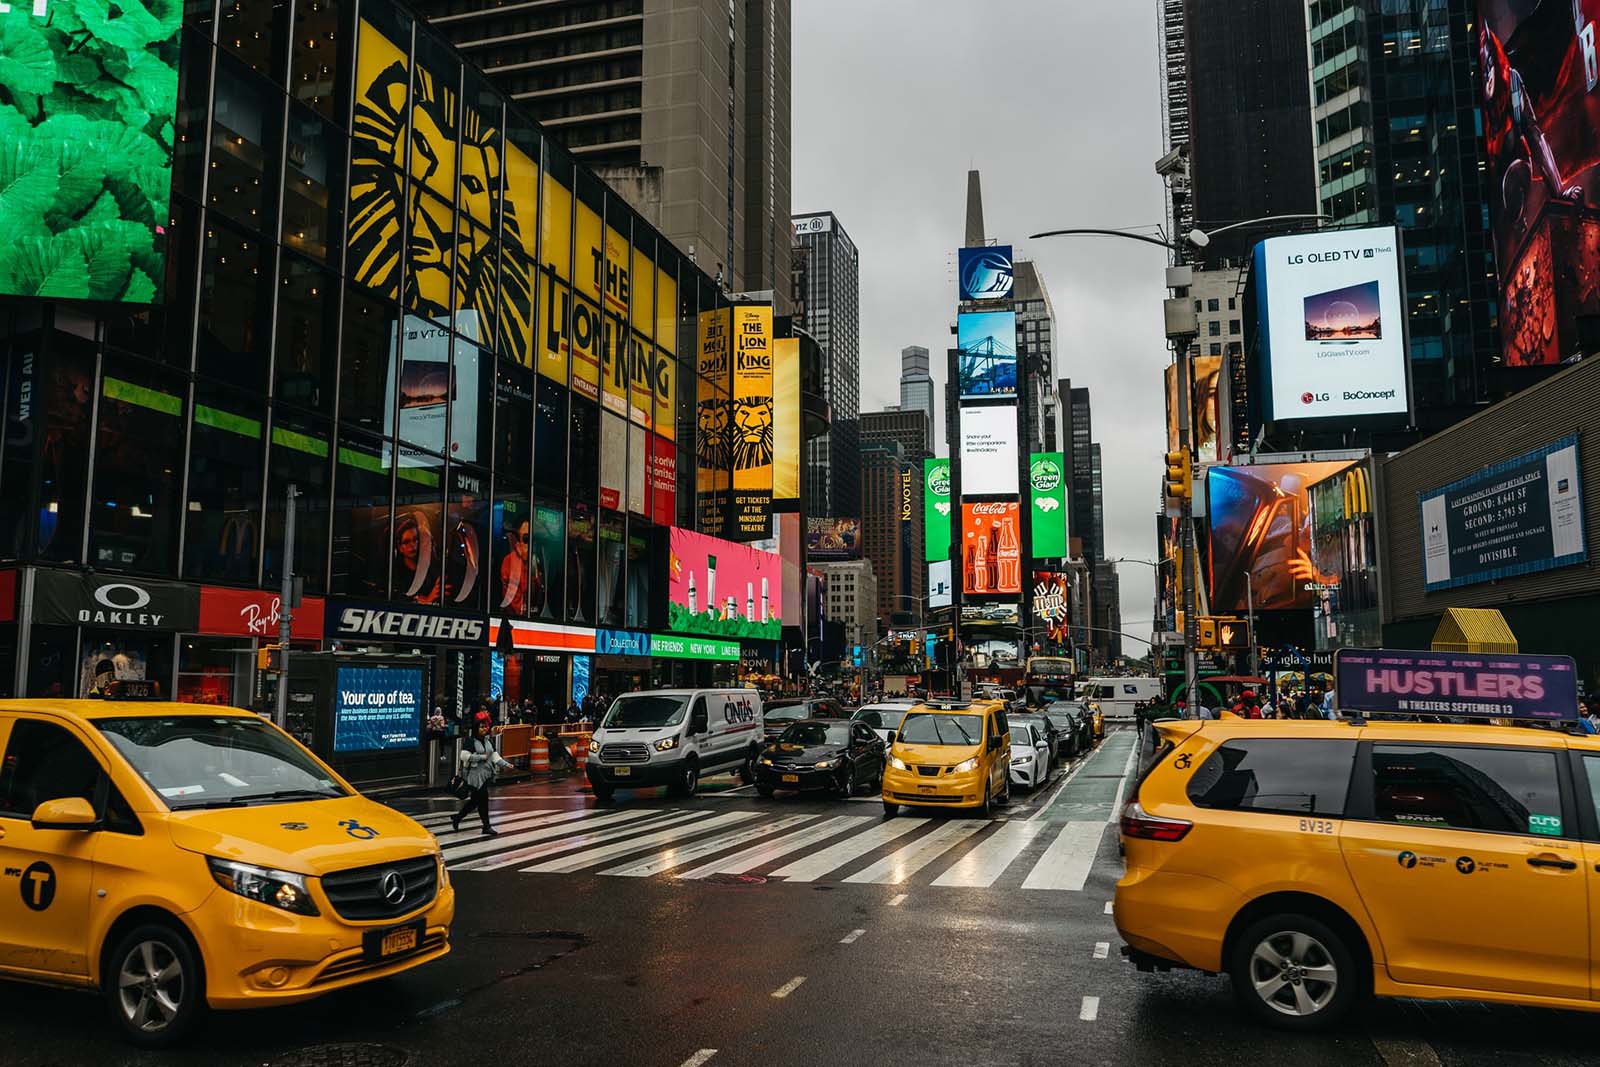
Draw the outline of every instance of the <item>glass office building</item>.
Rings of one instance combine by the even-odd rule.
[[[406,9],[388,0],[189,1],[183,8],[172,182],[164,277],[148,279],[154,304],[15,298],[0,305],[5,424],[0,469],[0,695],[84,695],[104,671],[159,680],[183,698],[247,705],[264,696],[253,653],[276,635],[275,598],[289,554],[307,595],[295,621],[296,646],[418,650],[436,657],[435,690],[473,702],[494,688],[566,704],[577,657],[593,655],[596,629],[646,629],[652,600],[651,533],[666,525],[695,526],[696,392],[728,390],[725,380],[695,386],[695,316],[723,301],[716,284]],[[491,665],[498,619],[510,620],[516,652]],[[285,538],[289,486],[297,488],[291,547]]]

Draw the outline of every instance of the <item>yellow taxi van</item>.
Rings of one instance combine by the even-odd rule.
[[[1115,892],[1114,914],[1127,956],[1143,971],[1185,967],[1230,976],[1239,1001],[1260,1020],[1291,1030],[1328,1026],[1369,995],[1462,999],[1593,1011],[1600,1008],[1600,927],[1590,921],[1600,902],[1600,738],[1578,731],[1574,711],[1555,727],[1437,721],[1170,720],[1154,723],[1143,774],[1120,815],[1126,870]]]
[[[1010,799],[1010,733],[1003,699],[921,703],[906,711],[887,757],[881,786],[885,818],[895,817],[902,806],[970,809],[987,818],[995,804],[1007,804]]]
[[[117,1026],[132,1043],[154,1048],[179,1040],[204,1010],[286,1004],[405,971],[447,954],[455,901],[436,840],[412,819],[362,796],[296,740],[252,712],[155,700],[0,700],[0,977],[100,992]],[[126,696],[141,683],[118,683]]]

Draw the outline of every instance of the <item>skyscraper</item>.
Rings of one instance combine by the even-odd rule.
[[[1052,304],[1041,275],[1033,261],[1019,261],[1014,264],[1014,293],[1019,371],[1030,376],[1032,387],[1027,391],[1025,416],[1028,436],[1023,443],[1029,451],[1042,451],[1048,439],[1044,423],[1054,409],[1053,341],[1054,321]]]
[[[524,107],[666,235],[733,291],[774,290],[783,312],[789,290],[791,0],[544,0],[534,3],[506,3],[501,0],[417,0],[429,23],[479,65],[500,88]]]
[[[863,536],[879,577],[881,596],[895,598],[884,601],[895,609],[921,615],[927,584],[927,573],[924,561],[923,461],[932,454],[924,444],[932,434],[924,411],[902,408],[861,414],[860,433],[863,458]],[[890,449],[910,477],[910,484],[879,485],[874,479],[871,459],[874,449]],[[905,557],[892,571],[872,553],[874,538],[898,540]],[[910,489],[908,517],[904,491]]]
[[[900,382],[900,409],[908,411],[922,411],[926,418],[926,428],[924,450],[930,454],[936,451],[935,440],[934,383],[930,373],[930,355],[926,348],[919,346],[908,346],[902,350],[902,374]]]
[[[849,235],[831,212],[794,217],[794,300],[804,329],[817,341],[823,352],[822,389],[834,419],[828,433],[805,445],[806,481],[804,510],[809,516],[854,517],[861,515],[859,300],[859,254]]]
[[[1088,596],[1073,598],[1071,622],[1073,643],[1080,648],[1095,648],[1103,658],[1107,611],[1104,605],[1107,595],[1115,595],[1115,584],[1105,582],[1101,565],[1104,553],[1103,487],[1099,445],[1092,440],[1091,400],[1088,388],[1073,388],[1070,379],[1060,379],[1057,390],[1061,423],[1060,444],[1065,453],[1068,482],[1068,522],[1075,568],[1081,560]]]

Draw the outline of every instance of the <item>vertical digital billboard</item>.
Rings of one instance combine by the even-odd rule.
[[[773,341],[773,459],[772,496],[775,501],[798,501],[800,480],[799,470],[802,441],[800,350],[799,338],[780,338]]]
[[[1352,465],[1347,462],[1308,462],[1229,467],[1215,466],[1208,469],[1209,575],[1210,605],[1217,612],[1244,612],[1252,601],[1257,611],[1310,609],[1315,605],[1319,575],[1314,559],[1313,523],[1309,487]]]
[[[927,608],[934,609],[951,606],[953,602],[953,565],[951,560],[945,559],[933,562],[928,567],[928,593]]]
[[[669,535],[668,627],[675,632],[748,639],[779,640],[782,627],[782,561],[778,555],[673,527]]]
[[[17,0],[0,6],[0,235],[0,295],[150,304],[161,300],[173,167],[182,4],[173,1],[128,7],[87,0]]]
[[[1253,276],[1260,310],[1266,419],[1276,422],[1408,415],[1409,409],[1406,310],[1402,299],[1400,234],[1395,226],[1331,231],[1272,238],[1256,245]]]
[[[1019,532],[1019,504],[1015,501],[990,503],[963,503],[962,542],[963,593],[977,596],[1021,594],[1021,540]]]
[[[961,486],[963,496],[1014,495],[1018,493],[1017,407],[1007,406],[964,407],[960,410],[961,444]]]
[[[732,308],[732,486],[731,533],[741,541],[769,537],[773,492],[774,428],[774,384],[772,350],[773,315],[771,305],[745,305]]]
[[[1600,315],[1600,186],[1594,166],[1600,158],[1600,65],[1596,58],[1596,21],[1600,11],[1591,0],[1533,3],[1522,0],[1478,0],[1478,70],[1492,236],[1501,289],[1500,319],[1504,365],[1512,367],[1552,365],[1581,352],[1579,322]]]
[[[1029,480],[1031,508],[1031,554],[1037,558],[1065,557],[1068,553],[1065,460],[1064,454],[1059,452],[1031,453],[1030,459]]]
[[[958,373],[961,399],[982,398],[1016,395],[1017,390],[1017,358],[1015,313],[1010,311],[959,313],[957,321]]]
[[[724,532],[725,506],[731,479],[731,340],[731,314],[727,309],[700,312],[697,323],[696,486],[700,529],[715,534]]]
[[[923,494],[925,555],[927,563],[950,559],[952,509],[950,463],[948,458],[935,457],[924,459],[924,490]]]
[[[958,254],[959,295],[962,302],[994,301],[1011,299],[1014,283],[1013,250],[1010,244],[961,248]]]

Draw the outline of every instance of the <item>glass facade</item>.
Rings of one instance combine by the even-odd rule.
[[[285,565],[285,490],[298,488],[292,565],[310,594],[410,603],[591,626],[599,619],[643,626],[650,589],[650,533],[660,525],[694,525],[693,422],[695,316],[723,301],[712,280],[405,11],[381,0],[344,4],[315,0],[261,6],[228,0],[187,5],[167,274],[151,307],[119,308],[38,301],[0,310],[7,433],[0,447],[0,561],[41,562],[199,583],[274,589]]]

